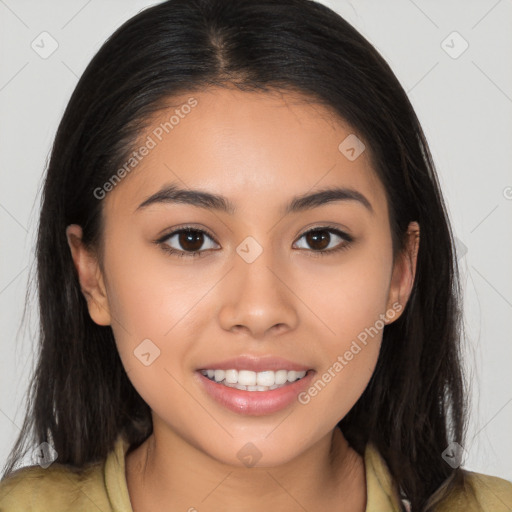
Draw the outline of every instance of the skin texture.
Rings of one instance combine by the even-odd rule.
[[[214,89],[192,95],[199,102],[103,200],[105,226],[103,259],[81,245],[81,227],[72,224],[67,230],[68,241],[91,317],[98,325],[111,325],[124,367],[135,388],[152,409],[154,433],[127,457],[127,483],[134,510],[245,510],[337,510],[364,511],[366,504],[364,460],[350,447],[337,426],[366,388],[379,355],[382,331],[370,338],[367,344],[306,406],[296,401],[280,412],[258,416],[236,414],[216,402],[203,390],[194,371],[212,362],[242,355],[279,356],[314,369],[319,377],[347,351],[359,334],[391,310],[396,321],[405,306],[413,284],[420,226],[411,222],[408,250],[393,262],[391,235],[385,191],[370,165],[369,148],[352,162],[339,151],[338,146],[352,131],[348,125],[321,106],[293,93],[249,93],[231,89]],[[238,209],[234,215],[183,204],[156,204],[134,211],[145,199],[169,183],[226,196]],[[344,186],[361,192],[371,204],[373,213],[356,200],[336,201],[305,211],[283,215],[281,209],[293,196],[313,192],[328,186]],[[155,241],[174,229],[188,225],[211,232],[214,241],[205,234],[200,257],[168,255]],[[318,249],[327,247],[301,236],[309,229],[332,224],[355,238],[343,251],[318,256]],[[243,260],[235,249],[250,235],[264,250],[251,264]],[[147,367],[134,354],[135,348],[147,338],[160,349],[160,355]],[[236,453],[251,441],[262,455],[255,467],[245,467]],[[141,141],[174,112],[174,107],[155,116]],[[347,243],[331,232],[328,249]],[[185,250],[178,235],[166,241],[176,250]],[[190,95],[175,99],[177,105],[187,102]]]

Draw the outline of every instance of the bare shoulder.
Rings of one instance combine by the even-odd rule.
[[[0,512],[44,512],[51,510],[56,512],[70,509],[78,511],[91,510],[92,503],[105,512],[110,510],[108,499],[104,487],[100,465],[95,465],[80,471],[74,470],[67,466],[59,464],[53,464],[46,469],[39,466],[30,466],[19,469],[7,476],[4,480],[0,481]]]

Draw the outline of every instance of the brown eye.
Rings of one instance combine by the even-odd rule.
[[[189,251],[195,251],[200,250],[204,242],[204,236],[202,232],[198,231],[183,231],[178,234],[178,241],[180,245],[184,250]]]
[[[347,248],[353,242],[353,238],[349,235],[333,227],[326,226],[312,229],[303,234],[299,240],[304,239],[306,242],[307,247],[300,247],[303,248],[308,249],[313,253],[319,253],[316,255],[323,255],[328,254]],[[336,243],[336,238],[341,239],[341,242]]]
[[[324,250],[328,247],[331,237],[330,233],[326,230],[317,230],[315,231],[311,231],[304,235],[309,246],[316,250]]]
[[[204,247],[205,242],[209,240],[215,244],[215,240],[203,230],[197,229],[186,228],[177,230],[164,237],[158,241],[166,251],[181,256],[198,256],[208,249],[214,249],[214,246]]]

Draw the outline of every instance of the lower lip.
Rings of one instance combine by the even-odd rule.
[[[199,371],[196,372],[207,393],[216,401],[228,409],[239,414],[258,416],[275,413],[287,407],[296,400],[299,393],[309,386],[315,372],[310,370],[303,378],[294,382],[277,389],[266,391],[247,391],[229,387],[215,382],[206,377]]]

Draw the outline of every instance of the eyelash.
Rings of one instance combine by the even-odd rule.
[[[165,252],[178,257],[202,257],[202,254],[208,250],[203,250],[192,252],[178,250],[171,247],[165,243],[167,240],[175,235],[188,232],[199,233],[203,233],[213,240],[217,245],[218,243],[212,235],[208,231],[190,226],[186,226],[175,230],[155,241]],[[317,232],[326,231],[332,233],[345,240],[336,247],[337,248],[318,251],[310,250],[312,257],[324,256],[342,251],[348,249],[354,240],[353,237],[333,226],[326,225],[313,228],[303,233],[298,239],[299,240],[306,235],[312,232]]]

